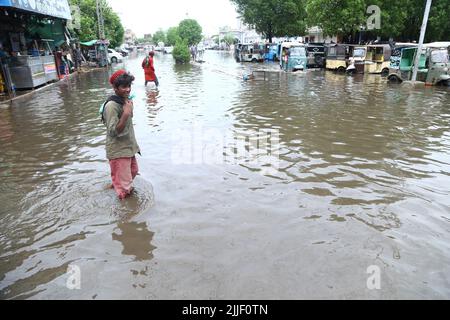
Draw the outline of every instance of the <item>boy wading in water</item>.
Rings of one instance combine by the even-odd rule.
[[[135,138],[132,120],[133,116],[133,102],[129,97],[131,90],[131,85],[135,78],[124,70],[120,70],[111,75],[110,82],[114,89],[115,95],[109,97],[104,105],[102,114],[102,118],[107,128],[106,147],[106,154],[110,164],[112,181],[112,185],[121,201],[133,191],[132,182],[135,177],[138,173],[138,164],[135,156],[140,150]]]

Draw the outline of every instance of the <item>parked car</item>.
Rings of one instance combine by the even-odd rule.
[[[120,53],[113,49],[109,48],[108,49],[108,59],[110,63],[113,63],[122,62],[123,58],[123,57]]]
[[[119,47],[115,49],[118,53],[119,53],[124,57],[128,56],[129,54],[130,53],[126,50]]]

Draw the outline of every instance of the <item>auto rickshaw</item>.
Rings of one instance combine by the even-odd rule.
[[[349,55],[352,51],[353,46],[345,44],[329,44],[326,57],[326,69],[341,72],[345,72],[348,66]]]
[[[278,44],[270,43],[266,44],[265,45],[265,52],[264,56],[265,60],[272,61],[277,61],[279,60],[278,53]]]
[[[388,76],[389,72],[391,52],[391,48],[389,44],[384,44],[380,45],[368,45],[364,65],[364,72],[372,74],[381,74],[384,76]]]
[[[300,43],[296,42],[283,42],[280,47],[280,66],[283,70],[288,71],[292,71],[305,70],[307,67],[307,53],[305,44]]]
[[[321,68],[325,67],[326,57],[326,48],[324,44],[322,43],[308,43],[306,47],[307,53],[307,67],[310,68]]]
[[[402,50],[406,48],[412,48],[417,47],[417,43],[396,43],[392,51],[390,59],[389,74],[389,75],[396,72],[399,69],[401,60]]]
[[[263,62],[264,60],[264,48],[263,46],[256,43],[251,43],[249,44],[239,44],[238,48],[238,52],[236,54],[238,58],[236,60],[240,62]]]
[[[450,66],[449,59],[449,46],[445,47],[433,44],[424,44],[420,55],[417,76],[417,81],[425,82],[425,85],[437,85],[441,84],[446,85],[450,85],[450,75],[449,70]],[[391,64],[388,80],[394,82],[411,81],[414,67],[415,59],[418,49],[417,47],[406,47],[401,50],[400,63]]]
[[[350,57],[349,60],[349,64],[346,70],[349,73],[364,73],[365,69],[365,63],[367,52],[367,47],[365,46],[355,46],[353,49],[353,53]]]

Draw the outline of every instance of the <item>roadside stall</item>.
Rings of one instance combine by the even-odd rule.
[[[2,44],[5,56],[1,63],[3,92],[5,87],[11,91],[18,89],[31,89],[58,79],[54,51],[56,42],[67,42],[66,20],[71,19],[70,10],[67,0],[52,0],[52,6],[47,5],[47,1],[41,0],[30,1],[0,0],[0,40]]]
[[[88,58],[89,62],[93,63],[99,67],[104,67],[108,65],[108,52],[109,40],[92,40],[87,42],[80,42],[83,51]]]

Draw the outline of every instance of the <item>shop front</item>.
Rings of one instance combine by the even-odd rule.
[[[0,0],[0,59],[1,63],[0,74],[0,95],[14,95],[14,90],[25,89],[31,89],[56,80],[60,78],[56,56],[61,50],[61,44],[67,44],[70,37],[66,27],[67,20],[71,18],[69,5],[67,0]]]

